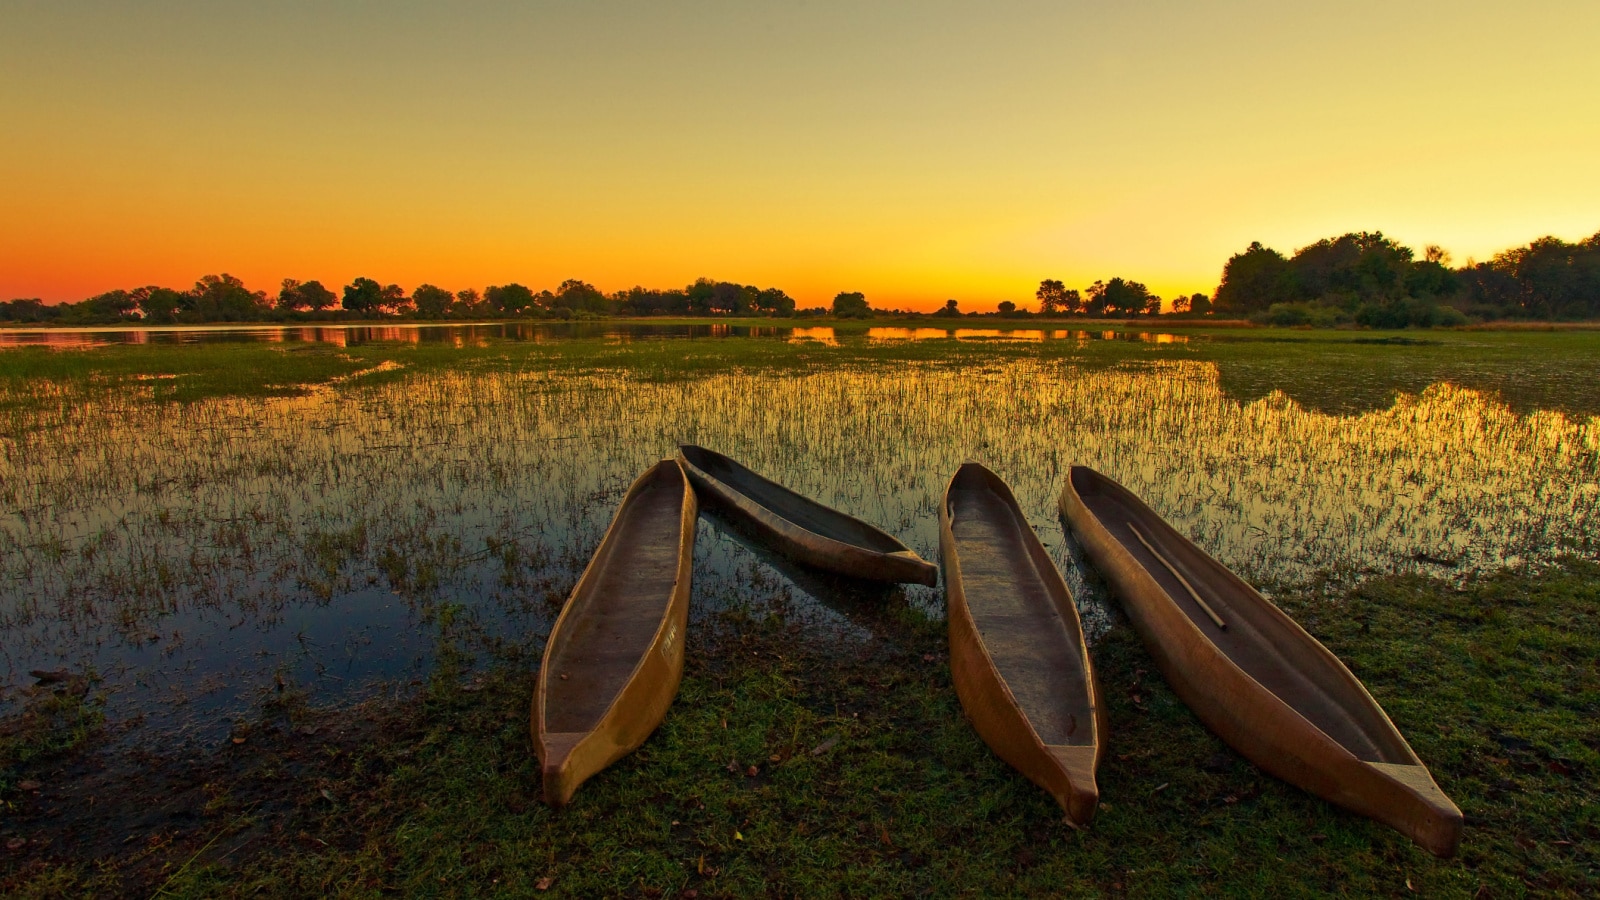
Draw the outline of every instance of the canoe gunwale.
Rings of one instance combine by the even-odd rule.
[[[1459,842],[1462,816],[1376,700],[1344,663],[1283,611],[1175,529],[1124,486],[1087,467],[1074,466],[1059,499],[1060,512],[1077,535],[1091,561],[1106,578],[1169,684],[1206,726],[1252,762],[1281,779],[1322,798],[1391,826],[1438,856],[1450,856]],[[1180,606],[1143,563],[1084,500],[1075,480],[1081,470],[1099,491],[1107,491],[1162,526],[1162,539],[1175,539],[1205,559],[1280,625],[1287,625],[1302,649],[1313,653],[1318,664],[1339,674],[1342,684],[1354,690],[1403,752],[1407,761],[1364,760],[1239,665]],[[1409,770],[1424,777],[1426,786],[1408,783],[1383,767]],[[1395,804],[1396,793],[1408,800]]]
[[[1092,819],[1099,794],[1093,767],[1105,756],[1105,712],[1081,623],[1071,592],[1026,520],[1008,484],[979,463],[966,462],[951,477],[939,505],[941,550],[940,563],[944,571],[952,660],[952,678],[971,725],[998,756],[1056,798],[1073,827],[1085,826]],[[1071,637],[1076,635],[1076,650],[1084,677],[1082,681],[1092,712],[1087,721],[1088,740],[1075,744],[1046,744],[996,663],[968,602],[950,506],[951,493],[964,472],[976,471],[991,490],[1008,504],[1021,524],[1022,549],[1028,553]],[[991,733],[978,721],[993,712],[973,716],[973,705],[983,708],[981,693],[995,690],[1003,700],[1005,717],[1013,721],[1009,731],[1026,733],[1030,760],[1013,759],[990,739],[1005,739]],[[1055,751],[1064,748],[1085,748],[1093,751],[1085,785],[1076,782],[1061,765]],[[971,652],[981,667],[984,684],[972,684],[961,674],[960,657]]]
[[[1297,649],[1315,653],[1326,667],[1340,678],[1345,688],[1355,691],[1378,716],[1407,756],[1409,765],[1422,765],[1421,761],[1377,701],[1348,667],[1295,620],[1230,569],[1217,562],[1215,572],[1225,577],[1244,597],[1258,601],[1258,608],[1292,633],[1300,645]],[[1217,648],[1217,658],[1231,667],[1237,675],[1282,704],[1285,712],[1293,715],[1334,745],[1360,762],[1394,764],[1384,760],[1363,760],[1238,664],[1231,656]],[[1129,490],[1092,470],[1087,470],[1105,487],[1109,487],[1162,527],[1162,538],[1174,540],[1208,559],[1213,559]],[[1191,617],[1181,611],[1171,593],[1161,586],[1149,569],[1132,554],[1128,546],[1104,522],[1100,522],[1108,537],[1127,557],[1128,562],[1144,572],[1157,592],[1167,597],[1194,638],[1215,648],[1215,643]],[[1087,515],[1100,519],[1080,497],[1079,502]],[[1068,488],[1077,492],[1069,477]]]
[[[595,742],[606,738],[636,694],[653,686],[642,684],[641,676],[662,650],[665,637],[676,626],[678,631],[676,645],[667,656],[667,687],[664,702],[647,703],[642,719],[655,719],[644,730],[644,738],[654,731],[676,694],[682,673],[688,601],[691,584],[693,548],[699,504],[689,479],[675,459],[662,459],[635,479],[619,503],[610,523],[548,634],[535,686],[532,715],[533,738],[542,769],[546,768],[550,748],[547,738],[554,735],[580,735],[565,749],[564,760],[574,759]],[[615,694],[589,730],[582,732],[549,732],[546,727],[546,701],[552,650],[559,646],[575,608],[575,600],[591,589],[612,561],[612,543],[630,503],[658,478],[675,476],[681,481],[682,494],[678,514],[677,564],[673,582],[661,612],[661,618],[646,647]],[[644,739],[603,754],[611,758],[580,779],[579,784],[641,744]],[[550,773],[545,770],[546,800],[557,806],[564,805],[566,798],[551,799]],[[647,709],[660,705],[660,717]]]
[[[804,564],[854,578],[893,583],[913,583],[936,586],[938,567],[923,559],[900,540],[868,522],[819,503],[765,477],[723,454],[695,445],[681,445],[677,460],[697,491],[704,491],[713,502],[729,510],[734,518],[742,519],[772,543],[777,551]],[[767,506],[746,491],[697,465],[690,457],[690,452],[706,454],[729,466],[742,479],[749,478],[777,492],[861,527],[893,550],[880,550],[821,534],[795,522]]]

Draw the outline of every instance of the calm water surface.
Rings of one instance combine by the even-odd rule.
[[[1214,363],[1158,358],[1097,368],[1070,360],[1001,358],[966,369],[902,363],[783,374],[728,372],[683,380],[643,380],[624,371],[435,373],[369,385],[358,378],[289,399],[216,399],[181,405],[105,396],[86,402],[34,403],[8,415],[0,451],[0,704],[13,703],[30,669],[92,668],[103,677],[113,719],[143,718],[137,735],[215,740],[255,712],[281,679],[327,701],[401,689],[426,676],[442,642],[482,655],[520,651],[531,658],[633,477],[686,441],[718,449],[804,493],[886,527],[927,558],[937,559],[937,498],[960,461],[981,459],[1006,478],[1075,588],[1093,632],[1111,622],[1054,510],[1069,465],[1087,463],[1119,479],[1225,563],[1270,587],[1330,572],[1352,575],[1410,569],[1463,572],[1593,550],[1600,503],[1600,419],[1509,408],[1494,396],[1443,382],[1381,408],[1343,415],[1306,409],[1279,391],[1246,401],[1224,391]],[[845,644],[867,639],[874,625],[853,613],[861,603],[908,603],[942,616],[942,593],[917,587],[874,594],[779,564],[703,520],[696,551],[694,618],[732,607],[784,610]],[[1076,332],[882,328],[850,340],[1096,340]],[[384,329],[259,329],[206,340],[384,340]],[[408,330],[400,339],[458,341],[509,337],[460,327]],[[837,342],[830,328],[727,336]],[[675,339],[697,333],[668,330],[598,337]],[[511,340],[561,340],[536,329]]]
[[[836,328],[719,324],[667,324],[592,322],[295,326],[201,326],[154,328],[28,328],[0,329],[0,348],[30,346],[78,349],[115,345],[218,343],[320,343],[347,347],[373,343],[430,343],[486,345],[489,341],[546,342],[566,339],[601,337],[620,342],[636,340],[683,338],[767,338],[837,345]],[[939,340],[994,340],[1036,342],[1047,340],[1119,340],[1164,343],[1185,342],[1190,338],[1180,335],[1098,329],[967,328],[969,327],[875,327],[864,330],[867,341]]]

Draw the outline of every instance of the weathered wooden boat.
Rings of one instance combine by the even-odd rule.
[[[1344,664],[1279,608],[1179,533],[1125,487],[1087,467],[1074,467],[1060,497],[1060,510],[1095,565],[1111,585],[1168,682],[1211,730],[1261,768],[1319,797],[1390,826],[1440,857],[1452,855],[1459,841],[1463,823],[1461,812],[1442,790],[1379,705]]]
[[[968,461],[953,476],[940,507],[941,559],[945,578],[952,676],[959,700],[976,731],[997,755],[1054,796],[1073,825],[1087,825],[1097,808],[1096,768],[1105,746],[1103,713],[1077,610],[1067,585],[1022,513],[1007,485],[986,467]]]
[[[544,799],[553,806],[564,806],[583,782],[642,744],[664,718],[681,682],[698,504],[694,491],[676,460],[666,458],[639,477],[628,490],[598,548],[551,630],[537,679],[532,708],[533,741],[541,763]]]
[[[763,477],[725,455],[697,446],[680,446],[679,461],[705,504],[716,507],[778,552],[807,565],[854,578],[895,583],[916,583],[935,586],[938,567],[924,560],[897,539],[870,524],[816,502]]]

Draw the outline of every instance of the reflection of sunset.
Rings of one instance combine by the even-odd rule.
[[[792,329],[789,338],[790,342],[815,341],[831,346],[837,346],[838,342],[835,335],[835,329],[831,327],[803,327]]]
[[[1223,392],[1214,363],[1128,363],[1096,368],[1076,356],[1058,361],[1027,359],[953,368],[938,364],[855,365],[826,371],[728,372],[690,379],[636,377],[624,368],[565,375],[538,367],[414,374],[391,360],[334,379],[302,397],[154,403],[144,399],[174,382],[139,378],[106,388],[44,380],[0,385],[13,445],[0,467],[0,641],[10,648],[41,639],[91,649],[102,671],[117,671],[168,623],[222,621],[242,658],[271,660],[271,625],[312,594],[360,591],[310,563],[318,544],[349,533],[362,536],[356,570],[426,565],[442,573],[444,594],[472,606],[487,628],[541,629],[550,607],[528,608],[524,589],[499,593],[501,558],[472,552],[512,531],[535,579],[571,580],[607,523],[618,488],[685,438],[724,450],[788,487],[884,526],[925,556],[936,546],[936,501],[949,473],[964,459],[980,459],[1005,477],[1047,544],[1062,553],[1053,505],[1070,464],[1088,463],[1131,487],[1203,547],[1247,575],[1294,580],[1317,571],[1412,568],[1414,554],[1459,561],[1463,571],[1592,547],[1600,510],[1600,418],[1577,420],[1550,411],[1519,415],[1487,395],[1442,383],[1357,416],[1311,412],[1277,392],[1244,402]],[[695,578],[705,597],[737,596],[750,574],[715,556]],[[487,331],[424,331],[423,342],[480,342]],[[415,651],[386,640],[367,652],[370,663]],[[372,609],[404,616],[386,586]],[[318,338],[360,340],[358,329],[318,329]],[[193,662],[178,648],[173,665]]]
[[[870,340],[880,340],[884,341],[899,340],[922,340],[947,338],[949,334],[948,330],[936,328],[877,327],[867,329],[867,335]]]
[[[957,328],[954,333],[954,337],[958,340],[1009,340],[1033,342],[1044,340],[1044,332],[1037,330],[1019,330],[1003,331],[999,329],[983,329]]]

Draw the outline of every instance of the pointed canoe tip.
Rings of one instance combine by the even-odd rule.
[[[1459,845],[1464,827],[1464,817],[1459,808],[1438,785],[1427,768],[1422,765],[1376,763],[1368,761],[1366,765],[1380,772],[1401,786],[1416,799],[1422,808],[1419,815],[1412,818],[1399,829],[1421,846],[1440,858],[1448,858],[1454,854]]]
[[[548,805],[559,809],[569,803],[579,784],[579,779],[575,778],[569,764],[575,750],[585,734],[560,733],[541,735],[538,742],[543,798]]]
[[[1087,826],[1095,816],[1098,804],[1098,789],[1096,775],[1099,752],[1099,745],[1057,745],[1045,747],[1066,776],[1068,784],[1067,789],[1056,797],[1066,814],[1069,824],[1076,828]]]
[[[556,809],[561,809],[569,803],[578,786],[567,764],[569,756],[564,754],[560,759],[549,760],[541,767],[543,800],[546,804]]]

